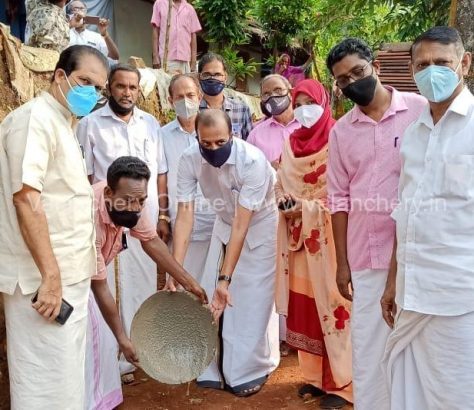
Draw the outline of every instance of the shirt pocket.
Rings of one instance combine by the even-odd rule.
[[[474,197],[474,155],[452,155],[447,157],[443,163],[441,179],[441,191],[442,195],[446,194],[447,197],[457,197],[466,199]]]
[[[155,144],[154,143],[149,137],[145,137],[142,142],[138,144],[142,145],[138,147],[140,152],[139,157],[149,165],[152,163],[153,159],[157,159],[155,154],[155,158],[153,158],[153,152],[157,150],[155,149],[154,148]]]

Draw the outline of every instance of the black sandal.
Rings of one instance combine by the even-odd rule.
[[[319,405],[321,409],[342,409],[345,405],[349,403],[348,401],[341,397],[337,395],[333,394],[326,394],[321,400]]]
[[[300,398],[304,398],[305,396],[310,395],[313,397],[319,397],[323,396],[327,393],[326,392],[310,384],[306,384],[301,387],[300,387],[298,391],[298,395]]]
[[[237,392],[234,392],[234,395],[238,397],[248,397],[259,392],[261,389],[262,387],[263,386],[259,384],[245,389],[243,389]]]

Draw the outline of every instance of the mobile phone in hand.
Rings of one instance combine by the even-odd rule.
[[[83,18],[84,24],[95,25],[99,25],[100,21],[101,18],[97,16],[86,16]]]
[[[285,201],[283,201],[278,204],[278,208],[283,211],[286,211],[290,209],[296,205],[296,202],[291,198],[290,198]]]
[[[63,299],[62,300],[62,301],[59,315],[56,317],[55,321],[59,323],[60,325],[64,325],[71,315],[74,309],[73,306]],[[38,296],[38,291],[33,297],[31,301],[33,302],[31,303],[36,303]]]

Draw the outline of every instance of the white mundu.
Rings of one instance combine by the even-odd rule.
[[[203,196],[199,185],[196,193],[193,231],[189,243],[185,260],[182,266],[199,282],[201,281],[208,253],[212,231],[215,220],[215,214],[209,203]],[[169,208],[172,228],[174,229],[177,213],[177,204],[176,197],[177,193],[178,165],[182,154],[190,145],[198,145],[195,132],[191,134],[185,131],[181,126],[177,118],[162,128],[163,147],[168,169],[167,180],[168,186]]]
[[[237,204],[254,211],[241,255],[234,271],[229,289],[232,296],[233,306],[227,307],[223,315],[222,339],[223,343],[223,375],[220,374],[218,365],[215,361],[198,379],[199,385],[218,388],[223,382],[236,391],[264,382],[268,375],[279,365],[279,350],[278,317],[274,308],[274,295],[276,260],[276,244],[277,210],[275,205],[273,188],[275,177],[273,169],[259,150],[242,140],[234,138],[230,156],[224,165],[216,169],[202,158],[198,144],[192,145],[182,155],[179,166],[177,200],[181,203],[194,201],[199,183],[204,196],[210,202],[217,215],[213,231],[209,253],[202,281],[202,285],[211,299],[215,289],[219,270],[216,258],[223,255],[225,245],[229,242],[232,222]]]
[[[152,173],[148,187],[148,196],[147,203],[152,221],[156,224],[158,216],[157,174],[167,173],[167,166],[163,151],[159,123],[153,116],[135,107],[130,121],[126,123],[115,115],[108,105],[85,117],[79,122],[76,132],[78,139],[84,150],[88,174],[93,176],[93,183],[106,180],[107,170],[111,163],[119,157],[128,155],[135,156],[146,162]],[[125,330],[128,336],[132,320],[134,315],[144,300],[157,291],[157,271],[156,264],[146,254],[142,249],[140,241],[127,234],[128,249],[118,255],[119,265],[120,313]],[[108,266],[109,273],[108,280],[109,285],[115,295],[115,286],[114,263]],[[123,359],[121,363],[121,372],[126,373],[134,370],[134,367]]]
[[[400,312],[387,344],[385,363],[391,396],[391,410],[440,409],[461,409],[472,407],[474,392],[472,380],[474,369],[474,176],[474,97],[466,87],[454,100],[441,119],[435,125],[428,106],[418,120],[407,128],[401,148],[402,170],[399,189],[400,203],[391,216],[396,220],[398,245],[397,254],[398,263],[396,291],[396,302]]]

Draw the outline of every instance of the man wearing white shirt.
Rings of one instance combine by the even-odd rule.
[[[196,139],[195,124],[196,117],[199,110],[199,103],[202,96],[197,78],[188,74],[181,74],[172,78],[169,87],[169,100],[176,112],[177,118],[162,128],[163,145],[168,169],[167,179],[168,183],[169,207],[172,229],[175,225],[178,205],[176,201],[177,191],[178,167],[181,156],[188,147],[198,144]],[[215,214],[209,203],[203,196],[199,185],[195,201],[194,225],[183,266],[191,273],[198,282],[201,280],[209,248],[212,231],[215,219]],[[170,277],[168,284],[170,288],[174,288],[174,279]]]
[[[89,45],[99,50],[114,63],[119,60],[119,52],[117,47],[107,30],[109,24],[109,20],[101,18],[98,25],[98,29],[99,33],[86,28],[86,24],[84,22],[80,23],[81,19],[87,15],[87,6],[81,1],[72,1],[67,8],[68,15],[71,16],[71,20],[80,21],[70,31],[70,41],[69,45]]]
[[[116,65],[111,70],[108,82],[110,97],[107,105],[82,119],[79,123],[76,131],[78,139],[83,148],[89,177],[92,183],[106,180],[107,170],[111,163],[120,156],[135,156],[146,162],[151,172],[148,191],[148,204],[152,221],[156,224],[160,236],[166,243],[169,235],[169,223],[166,182],[167,167],[162,145],[159,122],[152,116],[134,106],[138,98],[140,74],[138,70],[127,65]],[[128,250],[118,256],[119,265],[120,311],[127,335],[129,334],[132,318],[143,301],[157,290],[157,281],[156,264],[143,252],[139,241],[127,235]],[[133,371],[134,367],[122,359],[121,364],[121,374]],[[109,269],[108,283],[114,284],[115,277]]]
[[[178,171],[178,213],[174,235],[174,256],[180,263],[184,260],[194,221],[194,206],[198,185],[216,213],[216,221],[213,229],[209,253],[201,283],[206,292],[214,294],[211,309],[216,320],[221,317],[221,344],[218,357],[198,379],[198,386],[228,390],[238,396],[248,396],[258,392],[279,362],[278,318],[274,306],[274,288],[275,284],[277,212],[274,196],[275,173],[261,151],[239,138],[232,137],[232,124],[228,115],[220,109],[208,109],[201,112],[196,119],[196,129],[198,136],[198,144],[191,145],[181,156]]]
[[[429,101],[429,106],[413,124],[407,128],[401,148],[402,166],[399,188],[400,203],[392,215],[396,222],[397,237],[386,287],[381,301],[384,318],[393,330],[387,343],[384,365],[387,374],[392,410],[441,409],[459,409],[469,407],[474,401],[472,378],[474,371],[474,113],[474,97],[464,84],[463,76],[468,74],[471,63],[471,54],[465,51],[459,34],[454,28],[434,27],[416,38],[411,50],[413,75],[419,90]]]

